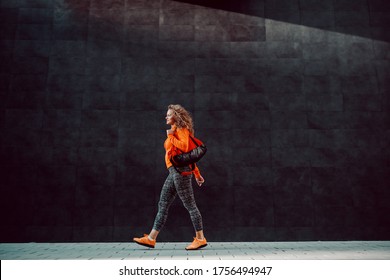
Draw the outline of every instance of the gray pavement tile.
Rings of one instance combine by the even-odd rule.
[[[189,251],[183,250],[187,244],[183,242],[171,243],[158,243],[155,249],[144,248],[134,243],[25,243],[0,243],[0,258],[3,260],[32,260],[36,259],[41,260],[57,259],[68,260],[77,259],[96,260],[102,259],[125,260],[135,259],[156,260],[177,259],[190,260],[197,260],[201,259],[214,260],[266,260],[288,260],[301,259],[305,260],[314,259],[374,259],[372,260],[381,259],[390,260],[390,241],[344,241],[338,242],[333,242],[212,242],[206,247],[201,250],[195,251]]]

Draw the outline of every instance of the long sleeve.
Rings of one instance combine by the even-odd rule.
[[[194,172],[195,177],[198,178],[201,176],[200,171],[196,164],[195,163],[195,168],[193,172]]]
[[[168,137],[170,141],[173,145],[179,149],[184,152],[188,152],[189,146],[189,131],[186,129],[177,129],[176,132],[178,137],[174,136],[176,135],[169,134]]]

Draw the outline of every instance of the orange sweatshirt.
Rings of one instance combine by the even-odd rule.
[[[189,130],[186,128],[177,128],[174,133],[175,134],[169,134],[166,139],[164,143],[164,147],[166,152],[165,155],[165,160],[167,168],[171,167],[172,163],[170,162],[170,158],[173,153],[175,152],[175,148],[177,148],[184,152],[187,152],[191,150],[196,147],[196,146],[190,138],[189,136],[190,134]],[[200,172],[197,166],[195,164],[195,168],[193,172],[196,178],[200,178]]]

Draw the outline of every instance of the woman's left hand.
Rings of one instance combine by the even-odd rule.
[[[203,186],[202,185],[204,182],[205,181],[203,177],[201,175],[198,177],[196,177],[196,181],[199,186]]]

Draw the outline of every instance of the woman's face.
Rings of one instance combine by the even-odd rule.
[[[166,124],[169,125],[174,125],[175,123],[173,111],[170,108],[167,112],[166,117]]]

